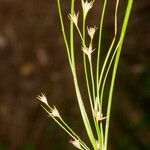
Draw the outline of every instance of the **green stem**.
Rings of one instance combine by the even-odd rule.
[[[88,117],[86,112],[85,107],[83,103],[83,102],[80,91],[77,79],[76,74],[77,73],[73,72],[73,76],[75,87],[77,97],[79,106],[81,113],[84,124],[88,135],[94,149],[94,150],[98,150],[97,147],[96,143],[92,130]]]
[[[102,34],[103,24],[106,7],[107,1],[108,0],[104,0],[103,9],[102,8],[102,13],[100,21],[99,34],[98,49],[97,58],[96,73],[96,79],[97,93],[97,98],[99,99],[98,83],[99,79],[99,75],[100,61],[100,52],[101,48]]]
[[[59,119],[62,121],[62,122],[73,135],[82,143],[82,146],[83,144],[85,148],[89,150],[90,150],[87,146],[80,138],[74,131],[70,128],[62,118]]]
[[[74,58],[75,60],[74,53],[74,24],[71,18],[70,20],[70,45],[71,55],[72,65],[75,66],[75,61]],[[74,13],[74,10],[75,0],[71,0],[71,15],[75,14]]]
[[[106,10],[107,0],[104,0],[103,9],[102,8],[102,13],[100,21],[99,31],[99,35],[98,48],[97,57],[96,72],[96,83],[97,93],[97,97],[99,104],[100,104],[99,106],[99,110],[101,110],[100,105],[101,105],[100,103],[99,96],[99,88],[98,86],[99,82],[98,84],[99,80],[99,75],[100,61],[100,55],[101,47],[102,37],[103,25],[105,12]],[[102,121],[100,124],[100,128],[101,142],[100,140],[101,150],[103,147],[103,130]]]
[[[73,139],[76,139],[76,138],[78,139],[81,145],[84,148],[84,150],[90,150],[80,138],[78,138],[78,136],[72,131],[72,129],[69,128],[69,126],[67,126],[67,128],[63,126],[63,124],[62,123],[66,123],[61,118],[59,118],[60,119],[60,121],[55,118],[43,105],[41,105],[42,107],[48,114],[65,132],[68,133],[69,136],[72,137]],[[60,121],[62,121],[62,123]],[[70,129],[68,130],[68,128]],[[67,124],[64,124],[67,125]],[[50,108],[50,107],[48,106]],[[71,132],[70,132],[71,131]]]
[[[77,76],[76,71],[74,57],[74,49],[73,51],[74,44],[73,39],[74,41],[73,36],[73,27],[71,23],[70,26],[70,38],[71,42],[70,40],[71,46],[69,47],[73,47],[71,49],[71,58],[73,61],[72,63],[70,59],[70,53],[68,43],[66,39],[66,35],[64,30],[64,26],[62,18],[62,14],[60,4],[60,0],[57,0],[58,7],[60,19],[61,20],[61,24],[63,33],[63,35],[65,42],[67,50],[67,53],[69,57],[69,62],[71,62],[71,67],[73,77],[76,93],[79,106],[81,113],[82,118],[88,135],[91,142],[95,150],[97,150],[97,146],[96,143],[91,127],[87,114],[85,108],[81,95],[78,82],[77,80]],[[73,11],[74,5],[72,2],[71,6],[72,4],[71,12],[72,10],[71,14],[74,10]]]
[[[120,43],[120,41],[119,41],[112,56],[109,64],[106,71],[102,85],[100,99],[101,103],[103,103],[103,97],[105,85],[107,77],[109,72],[114,59],[119,45]],[[102,107],[101,106],[101,108],[102,108]]]
[[[70,28],[71,33],[70,34],[71,44],[72,50],[71,48],[72,56],[72,61],[73,67],[72,71],[74,82],[76,92],[79,106],[81,113],[82,117],[87,133],[92,144],[94,148],[96,148],[96,144],[93,133],[92,132],[91,126],[86,112],[83,101],[81,95],[78,82],[77,79],[76,69],[75,65],[74,54],[73,47],[74,49],[74,44],[73,40],[74,42],[73,35],[73,26],[71,23]],[[71,6],[72,4],[71,13],[75,12],[74,11],[74,0],[73,0]]]
[[[102,78],[106,67],[107,61],[108,63],[108,59],[110,55],[114,45],[116,37],[114,37],[111,44],[106,56],[102,67],[99,79],[98,86],[98,92],[100,89],[100,85],[101,87]],[[102,104],[100,100],[99,104],[100,102],[100,106],[99,107],[101,108],[99,108],[102,112]]]
[[[95,90],[94,77],[93,72],[92,59],[91,57],[93,56],[91,56],[89,59],[90,69],[92,84],[93,93],[93,97],[94,103],[96,103]],[[95,118],[94,114],[92,114],[93,116],[95,126],[98,138],[98,141],[101,143],[99,144],[103,144],[101,142],[101,133],[98,122]]]
[[[111,83],[110,88],[108,102],[107,111],[107,115],[105,129],[105,133],[104,150],[107,150],[108,136],[109,128],[110,116],[111,108],[112,98],[114,86],[116,75],[118,65],[120,57],[120,55],[124,39],[128,23],[129,18],[131,11],[133,3],[133,0],[128,0],[127,8],[126,11],[124,19],[122,28],[120,38],[120,45],[119,45],[115,60],[114,64],[114,68],[113,70]]]
[[[107,63],[112,50],[115,43],[117,32],[117,14],[118,10],[119,0],[116,0],[115,16],[114,19],[114,36],[110,47],[105,58],[102,68],[100,75],[100,77],[98,85],[98,90],[99,92],[100,88],[101,83],[105,68],[106,68],[106,65]],[[102,112],[102,98],[100,101],[101,106],[100,107]]]
[[[90,66],[91,79],[92,83],[93,95],[93,100],[95,103],[95,85],[94,80],[93,71],[92,60],[90,58],[89,62]]]
[[[71,68],[72,70],[72,65],[70,53],[68,42],[66,36],[64,25],[63,21],[61,8],[60,1],[61,0],[57,0],[58,11],[59,13],[60,20],[62,31],[65,44],[67,52],[67,54],[69,62]]]
[[[93,72],[92,63],[90,59],[89,58],[90,70],[92,82],[93,96],[93,101],[92,99],[91,92],[89,84],[89,79],[87,69],[87,61],[86,56],[83,52],[83,58],[84,70],[85,74],[86,82],[88,93],[89,98],[92,112],[92,116],[93,118],[96,131],[98,138],[99,142],[100,140],[100,130],[98,124],[98,123],[95,118],[93,111],[94,110],[93,105],[94,102],[95,104],[95,90],[94,79]],[[86,45],[85,42],[85,29],[86,29],[85,25],[86,19],[86,17],[83,13],[83,26],[82,24],[83,33],[82,31],[83,37],[83,43],[84,47]],[[83,1],[82,2],[83,4]]]
[[[93,101],[92,98],[90,89],[89,82],[88,74],[87,69],[87,63],[86,56],[83,52],[83,59],[84,69],[86,82],[88,94],[91,105]],[[83,17],[82,28],[82,32],[83,36],[81,37],[83,37],[83,41],[81,42],[83,42],[83,46],[86,46],[85,41],[85,32],[86,26],[85,28],[86,17],[83,12]],[[84,1],[82,0],[81,1],[83,7],[83,5]]]

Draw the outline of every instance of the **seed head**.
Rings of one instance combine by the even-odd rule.
[[[99,111],[96,112],[96,117],[97,121],[102,121],[107,118],[105,117],[104,117],[102,113]]]
[[[97,27],[95,25],[92,29],[92,27],[88,28],[87,26],[88,33],[91,39],[93,39],[94,36],[97,29]]]
[[[69,17],[77,27],[78,24],[79,12],[76,14],[74,13],[73,15],[69,14]]]
[[[79,149],[82,149],[80,144],[79,140],[75,139],[76,140],[70,140],[69,142],[75,147]]]
[[[56,107],[54,106],[52,110],[51,111],[52,116],[55,117],[61,118],[61,117]]]
[[[40,95],[39,95],[36,97],[37,99],[44,103],[48,106],[48,102],[46,97],[42,92],[40,97]]]
[[[82,50],[86,55],[91,56],[91,53],[96,49],[92,49],[92,48],[91,44],[89,47],[84,46],[83,45]]]
[[[93,2],[91,2],[93,1],[89,2],[86,0],[86,2],[83,2],[83,6],[82,4],[84,15],[86,16],[88,12],[93,6]]]

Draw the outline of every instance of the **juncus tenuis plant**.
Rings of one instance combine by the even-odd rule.
[[[57,4],[64,41],[66,48],[68,59],[72,74],[79,108],[80,110],[84,126],[88,136],[91,146],[83,142],[79,135],[77,135],[63,119],[61,115],[55,106],[52,107],[48,104],[46,96],[43,94],[37,97],[41,102],[43,102],[42,106],[52,119],[64,130],[69,134],[71,138],[70,143],[78,149],[85,150],[92,150],[90,149],[99,150],[107,150],[108,141],[109,125],[111,109],[112,99],[114,86],[118,64],[126,30],[132,6],[134,0],[127,0],[127,5],[120,33],[117,32],[117,17],[119,2],[119,0],[116,0],[116,4],[114,10],[114,35],[106,54],[106,55],[101,67],[100,63],[101,59],[100,58],[102,38],[103,25],[107,4],[107,0],[103,0],[103,5],[100,17],[100,22],[99,26],[90,27],[90,25],[86,25],[87,16],[94,5],[95,0],[88,1],[86,0],[81,0],[82,12],[75,12],[75,0],[71,0],[71,10],[66,17],[70,18],[68,20],[70,23],[70,35],[71,36],[67,37],[65,29],[62,15],[61,4],[61,0],[57,0]],[[92,120],[89,120],[90,117],[88,116],[83,100],[78,81],[74,51],[75,51],[74,44],[75,46],[74,37],[74,33],[76,29],[80,37],[81,41],[81,50],[83,53],[83,62],[85,78],[86,83],[87,87],[87,92],[89,100],[89,106],[91,110]],[[111,82],[110,84],[108,97],[104,99],[105,87],[108,75],[111,69],[112,71]],[[99,39],[97,45],[97,49],[93,47],[94,34],[99,31]],[[79,24],[79,17],[82,17],[82,29],[80,29]],[[97,57],[93,58],[92,56],[94,51],[96,51]],[[92,59],[96,59],[96,65],[93,66]],[[107,103],[107,107],[103,108],[103,102]],[[91,38],[88,44],[86,38]],[[90,126],[93,120],[94,127]],[[104,111],[107,114],[103,114]]]

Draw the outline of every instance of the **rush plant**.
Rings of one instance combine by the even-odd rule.
[[[68,12],[68,19],[70,23],[70,34],[68,38],[67,36],[64,24],[61,6],[61,0],[57,0],[57,4],[64,41],[66,48],[69,63],[74,83],[78,104],[81,114],[84,126],[91,144],[89,146],[85,143],[83,141],[69,125],[65,122],[55,106],[53,108],[48,104],[46,96],[42,94],[43,95],[36,97],[43,102],[42,106],[52,119],[64,130],[69,134],[71,138],[70,143],[77,148],[83,150],[92,150],[90,149],[99,150],[107,150],[108,142],[108,138],[110,119],[112,100],[116,75],[122,47],[132,6],[133,4],[133,0],[127,0],[127,5],[120,33],[118,33],[117,28],[117,17],[119,2],[119,0],[116,0],[116,4],[114,10],[114,35],[112,41],[109,45],[104,61],[100,63],[101,59],[100,59],[102,40],[103,25],[107,4],[110,1],[103,0],[103,5],[100,17],[99,30],[97,26],[91,27],[86,25],[87,16],[95,4],[95,0],[89,2],[87,1],[81,0],[82,12],[83,13],[75,12],[75,0],[71,0],[71,9],[69,14]],[[77,74],[76,61],[74,51],[75,53],[75,47],[74,32],[77,31],[80,37],[81,41],[81,50],[83,54],[83,62],[85,77],[87,88],[87,92],[89,100],[89,107],[91,110],[92,119],[88,116],[82,96],[79,85]],[[111,83],[107,85],[109,85],[109,93],[107,98],[104,98],[105,89],[105,85],[107,84],[108,75],[111,71]],[[97,45],[97,49],[93,48],[93,43],[95,32],[99,32],[99,37]],[[79,24],[79,19],[82,15],[82,29],[80,29]],[[98,57],[94,58],[92,55],[95,50]],[[104,108],[104,100],[107,104],[107,108]],[[96,59],[96,65],[93,64],[93,59]],[[90,38],[90,42],[87,44],[87,38]],[[92,121],[94,126],[90,126]],[[106,115],[102,114],[106,111]],[[85,36],[88,35],[89,37]]]

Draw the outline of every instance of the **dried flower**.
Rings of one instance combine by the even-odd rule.
[[[91,2],[93,1],[89,2],[86,0],[86,2],[83,2],[82,6],[83,8],[84,15],[86,16],[88,12],[92,7],[93,6],[93,2]]]
[[[74,13],[73,15],[69,14],[69,17],[77,27],[78,24],[79,12],[76,14]]]
[[[99,111],[96,112],[96,117],[97,121],[102,121],[107,118],[102,116],[104,115]]]
[[[46,97],[42,92],[40,97],[40,95],[39,95],[36,97],[37,99],[44,103],[48,106],[48,102]]]
[[[91,53],[96,49],[92,49],[92,48],[91,44],[89,47],[84,46],[83,45],[82,50],[86,55],[91,56]]]
[[[70,140],[69,142],[75,147],[79,149],[82,149],[80,144],[79,140],[75,139],[76,140]]]
[[[61,117],[56,107],[54,106],[55,107],[51,110],[51,114],[55,117],[61,118]]]
[[[92,29],[92,27],[88,28],[87,26],[88,33],[92,40],[97,29],[97,27],[95,25]]]

